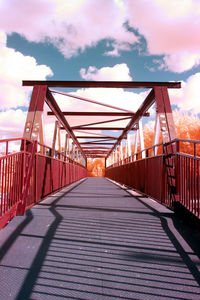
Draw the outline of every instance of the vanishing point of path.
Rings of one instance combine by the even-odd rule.
[[[32,209],[27,211],[25,216],[19,216],[12,220],[0,233],[0,299],[34,300],[57,299],[180,299],[200,299],[200,262],[199,258],[200,246],[198,234],[193,232],[168,210],[155,202],[136,193],[131,194],[104,178],[88,178],[72,185],[50,196]]]

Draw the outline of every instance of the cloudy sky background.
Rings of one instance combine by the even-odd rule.
[[[170,90],[171,101],[174,109],[188,112],[199,115],[200,113],[200,0],[72,0],[0,0],[0,138],[18,137],[22,136],[27,111],[30,99],[30,88],[22,87],[22,80],[108,80],[163,81],[182,81],[182,90]],[[92,89],[79,90],[72,92],[81,96],[101,101],[135,111],[144,97],[146,91]],[[70,100],[58,95],[57,99],[64,110],[94,110],[92,106],[87,103]],[[49,119],[46,134],[52,129],[52,119]]]

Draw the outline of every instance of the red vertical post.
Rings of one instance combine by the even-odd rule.
[[[178,170],[177,165],[176,144],[171,142],[176,139],[176,133],[175,126],[173,118],[171,106],[168,93],[167,87],[162,86],[160,87],[154,87],[155,97],[158,115],[160,123],[160,127],[162,135],[163,143],[168,145],[164,147],[164,161],[166,168],[168,184],[170,189],[170,193],[172,197],[173,202],[177,202],[179,197],[178,195],[178,191],[177,187],[178,183],[178,179],[179,177],[177,173]]]
[[[24,131],[24,138],[30,139],[33,140],[37,140],[39,135],[42,124],[42,115],[44,107],[44,104],[46,96],[47,90],[47,86],[41,86],[35,85],[37,86],[34,86],[30,103],[26,121]]]
[[[176,133],[175,126],[173,118],[171,106],[168,93],[167,87],[155,87],[154,89],[155,93],[155,97],[157,108],[160,124],[161,131],[163,140],[163,143],[167,143],[175,139],[176,139]]]
[[[37,141],[40,134],[41,136],[42,120],[42,116],[47,90],[47,85],[43,86],[35,85],[32,94],[28,112],[26,121],[24,129],[24,138],[26,139],[33,140]],[[31,176],[33,173],[33,169],[35,165],[35,157],[36,145],[24,140],[21,145],[21,149],[23,152],[23,162],[22,179],[21,194],[20,201],[17,208],[17,214],[24,214],[26,207],[26,199],[25,199],[28,194],[29,190],[31,187]],[[35,187],[36,182],[34,177],[33,184],[34,184],[33,189],[34,197],[36,193],[36,185]],[[25,154],[28,152],[29,154]],[[29,159],[28,156],[29,155]]]

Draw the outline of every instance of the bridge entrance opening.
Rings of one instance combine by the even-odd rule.
[[[88,177],[105,177],[105,159],[103,158],[88,158],[87,161],[87,165]]]

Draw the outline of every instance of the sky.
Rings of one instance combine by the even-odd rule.
[[[200,115],[200,0],[42,0],[0,0],[0,138],[22,137],[32,88],[22,87],[22,80],[114,80],[137,81],[182,81],[182,89],[169,91],[173,109]],[[76,89],[67,91],[80,96],[100,101],[135,111],[141,103],[147,92],[143,90]],[[81,102],[57,95],[56,99],[64,110],[95,110],[89,103]],[[46,142],[50,141],[54,119],[45,117],[46,125]],[[75,124],[75,119],[68,120],[71,125]]]

